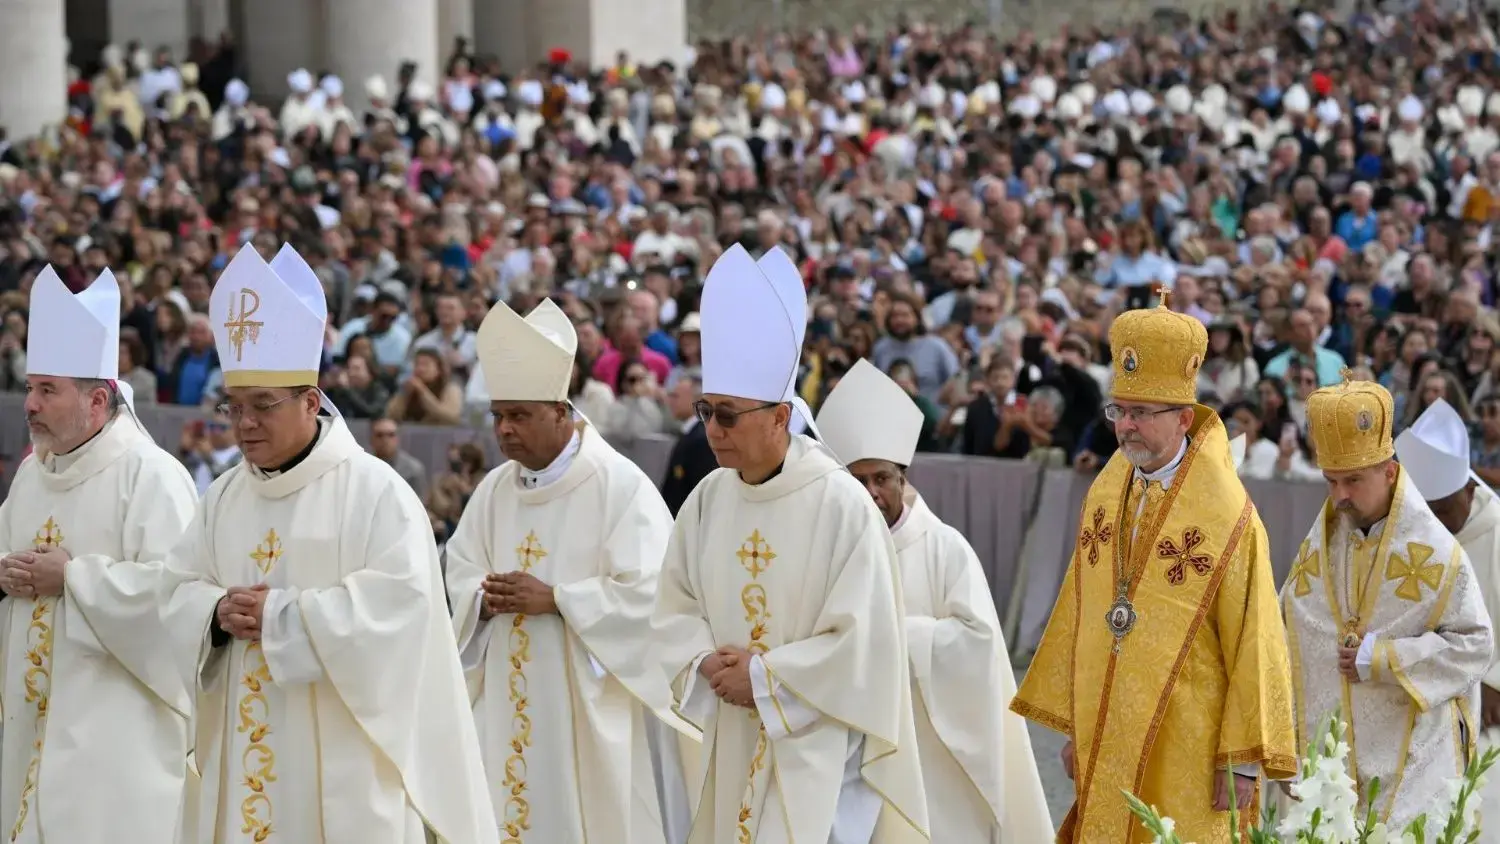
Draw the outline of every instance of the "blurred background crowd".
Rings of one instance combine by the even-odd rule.
[[[1500,229],[1500,16],[1461,4],[1406,2],[1343,12],[1269,4],[1257,16],[1227,14],[1170,28],[1098,29],[1002,40],[978,27],[938,30],[911,20],[888,31],[785,33],[696,45],[690,62],[642,67],[623,54],[604,71],[580,67],[561,49],[530,74],[503,75],[459,40],[434,87],[406,63],[385,76],[353,81],[300,69],[287,80],[292,96],[274,105],[246,86],[234,43],[195,44],[187,57],[127,44],[73,74],[70,120],[36,138],[0,138],[0,390],[24,389],[28,286],[47,262],[76,290],[109,266],[125,297],[120,364],[139,401],[213,406],[222,388],[206,306],[217,274],[245,242],[270,259],[285,240],[298,248],[325,284],[331,311],[322,386],[348,417],[376,420],[370,446],[426,494],[436,523],[452,524],[486,467],[482,448],[455,447],[448,466],[425,466],[396,447],[398,425],[482,425],[488,404],[475,369],[474,328],[497,299],[523,312],[553,296],[578,325],[574,404],[610,437],[692,432],[699,348],[696,305],[704,274],[727,245],[785,249],[805,272],[810,308],[800,392],[815,407],[854,361],[866,356],[906,388],[927,417],[921,449],[1095,468],[1116,448],[1100,409],[1109,384],[1107,328],[1121,310],[1160,303],[1204,321],[1211,341],[1199,397],[1252,442],[1242,472],[1257,479],[1319,479],[1305,428],[1305,397],[1349,368],[1384,383],[1396,396],[1398,430],[1442,395],[1473,425],[1476,473],[1500,486],[1500,324],[1495,317]],[[185,428],[181,451],[203,486],[238,459],[224,419]],[[346,85],[360,85],[371,107],[359,114],[343,103]]]

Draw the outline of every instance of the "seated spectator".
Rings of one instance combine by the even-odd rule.
[[[1207,355],[1198,375],[1199,390],[1211,390],[1227,402],[1239,402],[1253,397],[1261,373],[1246,343],[1244,333],[1239,322],[1234,320],[1216,320],[1208,325],[1209,346]]]
[[[0,390],[7,392],[21,392],[25,390],[27,369],[26,349],[28,324],[26,310],[12,310],[7,313],[0,327]]]
[[[654,375],[659,383],[665,383],[670,374],[672,364],[664,355],[644,345],[641,324],[632,311],[623,309],[616,312],[611,324],[612,330],[607,332],[609,345],[599,356],[592,368],[593,377],[604,384],[615,385],[621,383],[620,374],[625,362],[632,360],[638,361]]]
[[[921,302],[911,293],[893,294],[884,326],[887,334],[876,341],[870,355],[872,363],[894,377],[893,369],[898,361],[904,362],[912,371],[917,390],[935,410],[943,389],[961,370],[961,364],[949,343],[939,336],[927,334],[921,320]]]
[[[942,418],[942,414],[937,405],[919,391],[916,369],[910,361],[898,358],[891,365],[887,373],[896,384],[904,389],[923,413],[924,421],[921,433],[918,438],[917,451],[938,451],[936,436],[937,428]],[[945,342],[934,337],[928,337],[940,343]]]
[[[168,396],[168,402],[180,405],[200,405],[212,395],[210,389],[211,381],[220,368],[212,328],[206,315],[194,313],[187,320],[186,342],[178,354],[172,368],[159,389]]]
[[[425,498],[427,493],[428,477],[427,470],[419,460],[401,448],[399,434],[399,424],[393,419],[384,417],[375,420],[370,426],[370,453],[390,465],[408,484],[419,497]]]
[[[1039,460],[1050,466],[1067,466],[1072,453],[1074,437],[1061,423],[1066,407],[1061,393],[1056,387],[1044,386],[1036,389],[1029,396],[1024,415],[1013,424],[1012,438],[1023,436],[1030,445],[1025,458],[1032,460]]]
[[[122,328],[120,333],[119,354],[119,380],[129,385],[133,391],[134,403],[138,405],[149,405],[157,403],[157,379],[154,373],[145,367],[145,347],[136,331],[132,328]]]
[[[352,419],[376,419],[384,414],[391,398],[390,391],[372,376],[370,360],[362,355],[352,355],[335,374],[335,384],[328,392],[328,397],[345,417]]]
[[[1500,490],[1500,396],[1489,396],[1480,401],[1477,408],[1478,424],[1478,436],[1474,437],[1471,446],[1471,465],[1476,475],[1493,489]]]
[[[1261,409],[1254,401],[1239,401],[1226,404],[1219,414],[1224,422],[1227,436],[1231,439],[1242,434],[1246,437],[1246,454],[1238,473],[1241,478],[1257,480],[1271,480],[1274,474],[1280,453],[1278,442],[1263,438]]]
[[[668,433],[670,428],[663,402],[665,395],[652,372],[640,361],[632,360],[623,364],[619,371],[619,379],[615,389],[615,399],[603,428],[607,436],[629,439]]]
[[[1017,399],[1015,388],[1015,365],[1008,359],[996,354],[991,359],[984,373],[984,391],[970,401],[960,436],[962,453],[975,456],[1008,457],[1017,455],[1003,453],[1009,447],[1009,437],[1002,441],[999,437],[1006,409],[1015,406]]]
[[[446,363],[440,355],[431,349],[422,349],[414,356],[412,373],[387,403],[385,415],[396,422],[435,425],[456,425],[462,416],[463,404],[462,390],[452,381]]]
[[[479,446],[473,443],[451,445],[448,451],[448,468],[434,480],[426,502],[432,515],[443,523],[447,535],[451,535],[464,509],[477,486],[487,473],[485,454]]]
[[[673,367],[664,386],[669,391],[674,388],[679,379],[685,376],[697,377],[701,378],[701,322],[698,314],[695,312],[686,314],[677,329],[676,348],[679,360]]]
[[[608,423],[611,410],[616,400],[612,388],[590,376],[584,357],[575,354],[572,378],[569,389],[569,402],[577,411],[581,413],[597,427]]]
[[[1265,375],[1284,376],[1287,372],[1289,365],[1295,362],[1313,371],[1321,387],[1332,386],[1342,382],[1342,370],[1348,365],[1340,354],[1317,344],[1318,332],[1315,319],[1306,309],[1298,309],[1289,316],[1290,339],[1288,348],[1270,359],[1264,370]]]
[[[455,382],[461,385],[465,384],[477,361],[475,342],[476,333],[464,325],[465,308],[458,293],[443,293],[437,297],[434,306],[436,325],[429,331],[417,337],[411,345],[412,355],[420,349],[430,349],[439,353],[446,361]]]
[[[233,420],[227,405],[215,409],[209,420],[196,420],[185,424],[179,443],[179,457],[193,477],[200,496],[206,493],[214,481],[243,460],[231,427]]]

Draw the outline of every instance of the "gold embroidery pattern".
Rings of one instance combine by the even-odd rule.
[[[1167,581],[1174,586],[1180,586],[1186,581],[1186,569],[1190,567],[1200,577],[1208,576],[1213,568],[1212,558],[1206,554],[1196,553],[1196,549],[1204,542],[1204,536],[1198,528],[1189,528],[1184,531],[1181,547],[1169,537],[1160,538],[1156,547],[1158,557],[1173,561],[1166,573]]]
[[[1322,576],[1320,554],[1312,550],[1310,540],[1304,540],[1299,551],[1298,557],[1291,574],[1291,578],[1294,582],[1294,593],[1296,597],[1304,597],[1312,591],[1311,580]]]
[[[27,666],[24,673],[25,702],[34,704],[36,737],[21,793],[17,819],[9,840],[16,841],[23,830],[29,814],[29,801],[36,788],[50,698],[50,675],[53,640],[52,617],[56,598],[44,597],[36,599],[27,631]],[[62,531],[53,518],[49,517],[42,527],[34,534],[33,543],[36,549],[60,546],[64,539]]]
[[[248,792],[241,802],[242,833],[251,835],[254,842],[265,842],[273,833],[274,808],[267,790],[268,784],[278,781],[275,771],[275,753],[266,741],[271,733],[269,702],[264,692],[271,681],[269,667],[259,642],[250,642],[245,651],[244,666],[245,672],[239,684],[245,691],[238,704],[238,732],[247,735],[248,743],[242,754],[243,784]],[[263,575],[268,574],[282,555],[282,544],[272,528],[249,556]]]
[[[1401,580],[1394,592],[1397,597],[1413,602],[1420,602],[1424,582],[1433,592],[1440,588],[1446,568],[1442,563],[1430,562],[1434,549],[1420,543],[1408,542],[1407,550],[1410,561],[1393,552],[1388,555],[1385,576],[1388,581]]]
[[[257,344],[260,330],[265,324],[261,321],[248,319],[255,314],[260,306],[260,298],[255,290],[248,288],[242,288],[239,293],[239,312],[237,316],[232,302],[223,326],[227,331],[227,337],[235,352],[236,362],[242,361],[243,345],[247,340],[253,345]]]
[[[504,809],[503,829],[505,834],[503,844],[521,844],[523,832],[529,830],[530,805],[524,795],[528,789],[525,751],[531,744],[532,723],[529,714],[528,681],[524,673],[524,665],[530,661],[530,638],[524,627],[525,615],[515,614],[509,636],[509,658],[511,669],[508,679],[509,698],[514,707],[512,722],[511,754],[505,762],[503,785],[509,790]],[[520,570],[529,573],[536,563],[547,556],[534,531],[529,531],[523,544],[515,548]]]
[[[1079,536],[1079,542],[1088,549],[1087,558],[1091,567],[1098,563],[1100,546],[1108,545],[1113,537],[1113,530],[1112,526],[1105,524],[1106,513],[1103,507],[1099,505],[1094,512],[1092,519],[1092,527],[1084,530]]]
[[[765,654],[769,649],[764,640],[767,632],[767,622],[772,616],[768,608],[768,595],[763,585],[756,582],[760,576],[778,556],[756,528],[736,553],[740,563],[750,575],[752,581],[742,589],[741,601],[746,613],[746,621],[751,625],[748,651],[753,655]],[[738,817],[737,844],[752,844],[752,835],[749,823],[753,814],[756,776],[765,768],[769,737],[761,724],[752,758],[744,796]],[[752,711],[751,718],[758,717]]]

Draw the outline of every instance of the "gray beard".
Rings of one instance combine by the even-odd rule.
[[[1128,461],[1134,466],[1140,466],[1151,462],[1156,459],[1158,455],[1142,445],[1126,444],[1121,444],[1120,449],[1125,455]]]

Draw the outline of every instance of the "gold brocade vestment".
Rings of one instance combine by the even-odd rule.
[[[1229,841],[1228,814],[1213,810],[1214,780],[1228,768],[1257,762],[1270,778],[1290,778],[1296,771],[1291,678],[1264,528],[1233,468],[1224,428],[1214,413],[1199,406],[1187,450],[1168,487],[1159,492],[1131,491],[1134,469],[1122,454],[1116,454],[1093,484],[1085,501],[1075,552],[1041,644],[1011,708],[1016,712],[1067,735],[1075,743],[1075,802],[1057,838],[1070,844],[1133,844],[1154,839],[1130,813],[1120,790],[1130,791],[1175,820],[1181,837],[1205,844]],[[1119,595],[1119,571],[1128,575],[1126,596],[1137,617],[1118,647],[1107,618]]]

